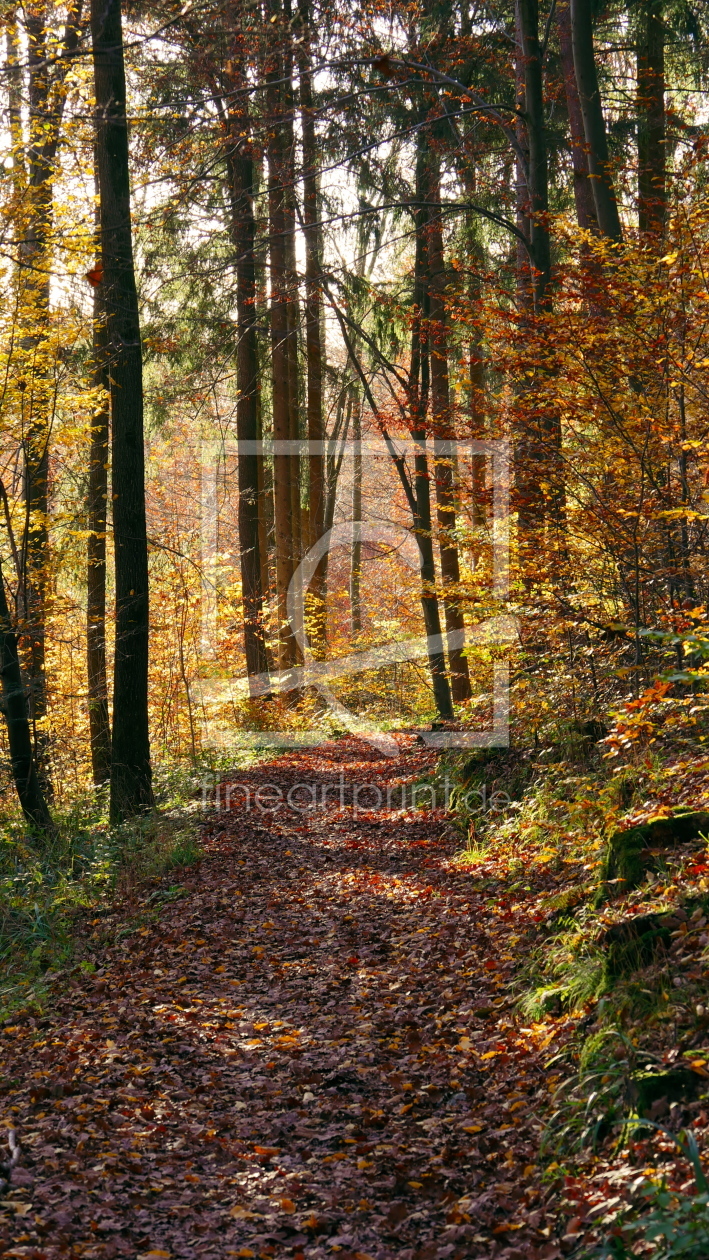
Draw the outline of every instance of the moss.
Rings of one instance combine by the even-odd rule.
[[[688,842],[709,831],[709,813],[704,811],[679,812],[668,818],[658,818],[632,828],[616,832],[609,838],[601,873],[602,883],[599,899],[625,892],[640,885],[647,871],[652,868],[657,853],[653,850],[670,848]]]
[[[671,930],[679,922],[670,915],[643,915],[612,926],[604,935],[601,942],[606,948],[605,975],[610,984],[620,976],[635,971],[651,962],[660,948],[669,944],[671,937]]]

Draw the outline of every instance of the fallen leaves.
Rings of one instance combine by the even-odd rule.
[[[1,1106],[22,1137],[27,1210],[7,1209],[5,1245],[40,1249],[52,1260],[69,1244],[81,1255],[105,1258],[142,1255],[153,1260],[221,1260],[225,1256],[328,1257],[446,1257],[500,1255],[500,1239],[512,1233],[526,1260],[544,1256],[555,1225],[540,1205],[533,1098],[544,1091],[542,1043],[556,1034],[546,1024],[522,1029],[511,1001],[512,935],[524,946],[534,907],[490,895],[485,879],[458,864],[442,818],[425,813],[360,815],[334,801],[329,809],[295,817],[217,813],[205,826],[205,858],[178,903],[162,900],[159,918],[93,958],[99,975],[78,977],[75,988],[59,995],[43,1033],[18,1020],[4,1031],[7,1063]],[[248,772],[254,788],[276,778],[284,789],[309,777],[333,782],[341,772],[385,785],[392,765],[350,738],[316,755],[294,754]],[[396,765],[397,777],[420,777],[433,762],[430,751],[411,750]],[[267,947],[251,934],[268,933]]]

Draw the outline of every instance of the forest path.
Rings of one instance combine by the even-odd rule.
[[[203,860],[183,877],[184,894],[162,903],[159,918],[114,939],[98,956],[100,970],[65,987],[42,1019],[3,1030],[2,1123],[15,1128],[23,1153],[0,1208],[0,1255],[36,1257],[138,1257],[209,1260],[233,1256],[431,1260],[491,1256],[532,1260],[563,1255],[538,1187],[536,1104],[545,1093],[541,1029],[523,1029],[507,992],[523,925],[500,884],[453,860],[459,842],[447,836],[443,811],[399,810],[401,781],[413,782],[431,769],[435,757],[403,737],[402,757],[390,762],[352,738],[240,772],[229,810],[211,808],[205,815]],[[367,783],[390,791],[390,809],[355,812],[351,786]],[[270,783],[299,802],[318,797],[314,811],[258,808],[277,799]],[[359,791],[360,806],[376,802],[375,790]]]

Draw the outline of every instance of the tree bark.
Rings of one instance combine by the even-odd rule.
[[[556,8],[557,23],[559,32],[561,63],[564,81],[571,146],[574,199],[578,224],[583,229],[592,231],[598,228],[592,187],[590,179],[584,127],[573,56],[570,0],[560,0]]]
[[[47,839],[54,834],[55,828],[45,800],[34,759],[28,709],[19,658],[17,636],[13,627],[7,601],[2,570],[0,566],[0,677],[2,689],[2,706],[6,722],[13,778],[24,816],[31,828]]]
[[[548,170],[543,97],[541,56],[538,29],[538,0],[517,0],[519,15],[518,21],[522,58],[525,110],[529,159],[527,184],[529,202],[530,246],[535,273],[533,278],[534,304],[536,310],[548,309],[550,299],[551,261],[549,230],[547,221],[548,209]]]
[[[91,17],[97,120],[97,142],[101,236],[111,384],[113,518],[116,599],[113,721],[110,814],[116,824],[152,805],[148,709],[149,606],[145,494],[142,363],[138,304],[132,250],[128,134],[120,0],[92,0]]]
[[[353,419],[353,475],[352,508],[353,536],[350,579],[351,632],[354,639],[362,633],[362,604],[361,600],[362,554],[361,526],[362,520],[362,455],[361,442],[362,438],[361,409],[355,399]]]
[[[481,442],[485,439],[486,409],[485,380],[485,362],[482,335],[482,283],[479,269],[482,265],[482,251],[475,233],[475,224],[471,215],[467,227],[469,258],[468,294],[470,329],[467,352],[468,362],[468,410],[470,439]],[[486,493],[486,457],[484,451],[471,454],[471,519],[474,527],[483,526],[486,520],[485,501]],[[480,549],[476,543],[475,550],[476,562]]]
[[[111,743],[106,662],[106,542],[110,409],[109,405],[110,387],[108,356],[108,336],[102,298],[100,255],[96,262],[93,304],[93,385],[102,392],[92,422],[89,455],[89,474],[87,504],[87,660],[89,724],[93,780],[97,786],[111,779]]]
[[[237,373],[238,519],[244,627],[244,648],[247,674],[251,678],[268,672],[264,619],[264,593],[262,575],[259,468],[262,457],[246,444],[256,444],[259,436],[260,392],[255,248],[256,228],[253,203],[256,174],[251,147],[251,122],[245,100],[238,91],[244,81],[242,75],[233,83],[232,98],[239,106],[225,116],[229,131],[226,148],[232,218],[232,237],[236,254],[237,304]],[[263,694],[261,686],[253,684],[254,694]]]
[[[570,0],[573,56],[580,103],[583,120],[589,171],[599,231],[612,241],[620,243],[623,237],[610,164],[606,131],[596,67],[593,38],[592,0]]]
[[[287,233],[283,112],[283,84],[284,64],[280,42],[282,24],[279,0],[269,0],[271,46],[268,51],[266,103],[269,121],[268,169],[271,358],[273,434],[275,444],[291,441],[291,417],[290,386]],[[291,455],[277,450],[274,454],[274,496],[277,610],[280,670],[293,668],[296,661],[296,644],[287,614],[287,595],[293,573],[292,466]]]
[[[313,100],[310,49],[310,17],[308,0],[300,0],[299,7],[302,37],[298,47],[301,120],[303,151],[303,232],[305,244],[305,342],[307,369],[307,416],[309,449],[308,464],[308,547],[313,547],[324,532],[325,493],[323,402],[323,347],[321,333],[323,310],[321,286],[322,254],[321,230],[319,225],[318,156]],[[317,660],[326,656],[327,626],[325,599],[326,556],[317,566],[309,592],[309,618],[311,646]],[[321,444],[314,451],[312,443]]]
[[[420,205],[415,211],[416,231],[416,250],[414,284],[414,313],[412,327],[409,378],[409,400],[411,435],[415,442],[413,531],[418,545],[420,561],[421,601],[427,644],[427,653],[436,708],[439,719],[448,720],[454,717],[450,685],[447,676],[439,606],[436,590],[436,577],[430,493],[430,476],[427,451],[426,418],[430,385],[430,367],[427,318],[429,314],[427,276],[427,208]],[[421,187],[419,172],[423,158],[420,151],[417,166],[417,185]]]
[[[454,451],[455,433],[451,408],[448,363],[448,335],[445,293],[446,287],[440,195],[440,171],[438,155],[432,151],[422,154],[421,190],[428,204],[427,238],[429,317],[428,345],[430,358],[430,383],[440,563],[443,586],[443,603],[448,645],[448,659],[453,701],[459,703],[471,698],[468,664],[464,652],[464,618],[460,600],[460,567],[456,531],[456,489],[454,483],[455,456]]]
[[[534,289],[530,258],[531,246],[530,197],[528,182],[529,158],[529,140],[526,116],[525,81],[523,42],[520,5],[517,1],[515,5],[515,89],[516,111],[515,130],[521,153],[516,153],[514,161],[514,190],[517,228],[521,236],[516,237],[516,290],[519,310],[532,310],[534,303]]]
[[[665,36],[663,10],[665,0],[642,0],[637,55],[638,179],[638,219],[640,232],[662,237],[667,211],[666,198],[665,70]]]

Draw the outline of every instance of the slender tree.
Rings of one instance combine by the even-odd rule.
[[[93,779],[97,786],[111,779],[111,745],[106,658],[106,547],[108,472],[110,429],[110,386],[108,356],[108,336],[102,298],[103,288],[103,270],[100,253],[89,276],[93,289],[93,383],[98,392],[98,400],[91,427],[87,505],[87,663],[89,723]]]
[[[448,657],[453,701],[459,703],[470,698],[469,670],[464,650],[464,618],[460,598],[460,563],[457,538],[455,432],[450,398],[448,329],[445,296],[446,280],[440,200],[440,162],[436,150],[428,146],[421,156],[420,191],[427,203],[428,219],[426,224],[429,316],[429,336],[431,407],[440,561],[443,586],[443,603],[448,645]]]
[[[305,248],[305,343],[307,382],[307,426],[309,446],[308,465],[308,546],[313,547],[324,532],[325,498],[325,474],[323,406],[323,372],[324,364],[322,292],[321,288],[322,250],[318,187],[319,162],[313,96],[310,41],[311,23],[308,0],[299,0],[301,38],[298,43],[298,59],[303,159],[303,232]],[[313,654],[317,658],[325,655],[327,623],[325,601],[326,555],[318,565],[311,584],[309,616]]]
[[[620,242],[623,236],[610,163],[605,122],[597,74],[593,35],[592,0],[570,0],[573,56],[585,137],[589,171],[599,231],[612,241]]]
[[[665,51],[664,0],[641,0],[637,53],[638,174],[638,219],[641,232],[661,236],[666,218],[666,160],[665,95]]]
[[[560,53],[569,125],[573,175],[573,189],[577,220],[581,229],[592,230],[597,227],[595,206],[590,178],[583,119],[574,64],[573,53],[570,0],[560,0],[556,7],[556,14],[560,45]]]
[[[259,438],[260,390],[255,244],[256,230],[254,207],[256,172],[248,98],[243,91],[245,80],[244,34],[237,32],[231,63],[230,90],[221,108],[224,129],[231,209],[231,229],[236,257],[237,294],[237,420],[240,560],[244,617],[244,646],[247,672],[250,678],[268,672],[265,636],[261,549],[265,542],[260,535],[259,465],[263,463],[255,445]],[[264,694],[259,686],[256,693]]]
[[[35,328],[21,339],[26,367],[26,386],[23,398],[24,497],[25,513],[20,594],[23,658],[29,682],[29,703],[38,773],[47,792],[51,794],[48,733],[45,726],[48,707],[46,660],[46,608],[49,586],[49,537],[48,530],[49,452],[51,431],[52,387],[44,350],[49,309],[54,178],[65,102],[64,81],[78,42],[83,0],[70,3],[59,57],[50,57],[47,41],[48,14],[46,3],[33,1],[25,10],[29,117],[29,144],[27,148],[24,224],[19,251],[20,298],[27,322]],[[10,125],[17,138],[21,133],[21,111],[18,107],[16,64],[17,47],[16,32],[11,22]]]
[[[142,361],[139,316],[132,243],[127,112],[120,0],[92,0],[91,19],[96,107],[96,125],[103,274],[111,387],[113,519],[116,603],[111,783],[111,819],[117,823],[152,805],[148,705],[149,601],[145,495]]]
[[[2,690],[3,709],[7,728],[10,757],[13,777],[23,813],[31,828],[45,838],[52,835],[55,829],[42,789],[34,758],[26,694],[19,658],[17,636],[9,610],[2,571],[0,566],[0,679]]]
[[[287,157],[285,147],[287,137],[284,125],[284,62],[282,44],[283,19],[279,0],[270,0],[269,45],[267,51],[266,92],[269,132],[267,151],[268,167],[271,369],[273,438],[277,444],[289,443],[292,439],[291,383],[292,375],[290,358],[288,237],[289,229],[286,184]],[[287,614],[287,596],[294,570],[293,461],[288,447],[281,447],[274,452],[274,489],[276,590],[280,670],[288,669],[296,663],[296,644]]]

